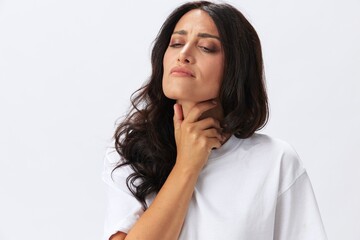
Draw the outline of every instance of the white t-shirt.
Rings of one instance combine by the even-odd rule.
[[[251,137],[246,139],[239,139],[233,136],[219,149],[213,150],[205,166],[199,176],[180,235],[178,240],[217,240],[221,239],[234,240],[320,240],[327,239],[313,190],[308,176],[297,154],[289,144],[262,134],[255,134]],[[108,240],[110,236],[118,231],[128,233],[143,212],[141,204],[135,199],[126,186],[126,177],[134,171],[128,166],[119,168],[113,172],[113,180],[110,175],[112,170],[119,159],[117,152],[112,148],[106,152],[103,180],[108,184],[108,207],[105,227],[104,240]],[[147,198],[148,207],[155,196]]]

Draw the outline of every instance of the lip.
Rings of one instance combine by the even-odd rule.
[[[170,72],[171,75],[180,76],[195,77],[194,73],[189,69],[188,68],[176,66],[177,67],[172,68]]]

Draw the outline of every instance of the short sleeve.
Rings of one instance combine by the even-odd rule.
[[[132,227],[143,213],[142,205],[132,194],[129,190],[126,184],[126,178],[134,171],[128,166],[118,168],[112,172],[114,168],[118,163],[120,159],[119,154],[113,149],[109,148],[107,151],[104,159],[103,180],[106,184],[107,198],[107,207],[105,220],[103,240],[109,240],[110,236],[119,231],[126,233],[128,233]]]
[[[275,219],[274,240],[326,240],[327,238],[322,221],[311,183],[306,171],[304,171],[294,182],[290,187],[279,196],[277,202]]]

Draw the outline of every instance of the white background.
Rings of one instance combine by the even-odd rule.
[[[165,18],[181,1],[171,1],[57,0],[0,0],[0,222],[0,240],[30,239],[35,240],[59,240],[82,239],[93,240],[101,238],[105,206],[104,187],[101,178],[103,155],[115,128],[115,121],[123,115],[129,104],[130,94],[146,80],[150,72],[150,54],[151,44]],[[360,240],[360,152],[360,113],[360,46],[360,2],[356,0],[318,0],[286,1],[244,0],[240,1],[227,1],[238,7],[253,24],[257,30],[262,42],[271,110],[270,122],[264,132],[287,141],[295,147],[306,167],[312,182],[329,239]]]

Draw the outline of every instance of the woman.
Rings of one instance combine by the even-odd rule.
[[[132,102],[133,109],[118,127],[114,136],[116,147],[108,150],[105,160],[104,180],[109,185],[109,202],[104,239],[118,240],[123,239],[179,239],[183,240],[228,239],[264,240],[271,239],[326,239],[320,215],[308,176],[295,151],[287,143],[254,132],[266,124],[268,117],[267,97],[263,77],[263,66],[260,42],[254,29],[239,11],[227,4],[216,4],[203,1],[187,3],[176,9],[164,23],[157,37],[152,53],[152,74],[148,83],[138,91]]]

